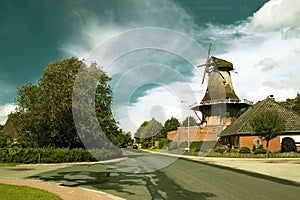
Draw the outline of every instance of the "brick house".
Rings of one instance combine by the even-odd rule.
[[[275,110],[279,112],[282,118],[286,120],[284,127],[284,131],[274,139],[270,140],[269,147],[271,151],[281,151],[281,142],[284,137],[289,137],[294,139],[298,150],[300,150],[300,117],[297,113],[282,106],[278,103],[272,98],[268,98],[248,108],[246,112],[244,113],[238,118],[230,125],[226,129],[221,132],[220,137],[220,143],[223,145],[229,146],[235,149],[238,149],[246,145],[251,150],[260,145],[262,145],[265,149],[266,145],[266,141],[256,135],[252,129],[250,124],[250,120],[255,116],[262,110],[267,110],[271,111]]]

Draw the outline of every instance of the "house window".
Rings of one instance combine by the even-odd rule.
[[[238,148],[239,138],[239,136],[235,136],[233,137],[233,141],[234,145],[233,143],[234,147],[234,148]]]

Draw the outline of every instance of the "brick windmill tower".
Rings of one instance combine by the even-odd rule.
[[[211,134],[216,136],[232,122],[238,115],[241,109],[250,106],[252,102],[246,101],[241,101],[236,94],[233,87],[230,72],[234,69],[232,63],[222,59],[211,56],[210,57],[210,53],[212,45],[210,43],[207,59],[205,63],[197,67],[205,67],[203,76],[202,81],[202,85],[204,82],[206,74],[208,78],[207,88],[204,96],[200,104],[191,109],[195,111],[200,111],[202,114],[202,119],[200,128],[200,132]]]

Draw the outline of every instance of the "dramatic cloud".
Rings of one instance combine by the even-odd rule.
[[[288,0],[271,0],[264,5],[260,10],[253,15],[252,24],[254,28],[260,31],[267,31],[282,30],[284,40],[285,39],[296,37],[300,37],[300,30],[299,32],[300,24],[299,20],[300,16],[300,1]]]
[[[300,72],[298,66],[300,54],[299,21],[300,3],[292,0],[270,0],[248,19],[244,21],[229,25],[205,24],[201,27],[195,24],[192,17],[184,9],[169,1],[145,1],[148,2],[132,1],[128,12],[119,12],[119,17],[125,20],[116,22],[112,13],[102,16],[93,15],[82,11],[75,12],[79,17],[91,19],[83,23],[79,42],[70,41],[62,46],[63,52],[82,58],[90,54],[90,52],[109,38],[118,35],[121,31],[150,26],[169,28],[183,33],[193,38],[199,43],[208,46],[209,42],[213,43],[211,54],[232,62],[239,74],[232,74],[233,84],[237,94],[242,99],[246,98],[252,101],[261,100],[272,94],[278,100],[284,100],[288,98],[294,98],[298,91]],[[170,36],[174,47],[180,47],[193,62],[189,63],[178,55],[163,51],[141,50],[130,52],[115,59],[107,70],[109,74],[114,79],[111,83],[115,94],[113,110],[123,129],[133,131],[144,121],[155,117],[163,123],[165,119],[174,116],[180,119],[187,115],[181,101],[187,101],[189,105],[200,102],[206,88],[205,84],[201,86],[201,80],[203,73],[203,69],[195,69],[195,65],[203,63],[207,53],[203,50],[196,53],[192,52],[188,55],[188,50],[183,43]],[[164,36],[154,38],[148,35],[142,38],[136,37],[133,44],[138,46],[145,42],[152,40],[162,44]],[[113,46],[116,52],[120,50],[118,42]],[[99,60],[105,62],[108,56],[104,55]]]

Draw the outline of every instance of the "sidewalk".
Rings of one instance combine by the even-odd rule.
[[[64,200],[123,200],[123,198],[116,197],[112,195],[102,192],[81,188],[73,187],[69,187],[59,186],[58,184],[47,182],[33,180],[15,179],[0,178],[0,183],[15,185],[23,186],[27,186],[44,190],[52,193],[55,194]]]

